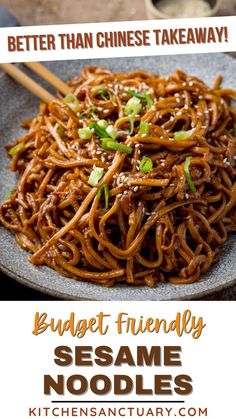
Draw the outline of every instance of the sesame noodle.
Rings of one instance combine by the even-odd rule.
[[[199,280],[217,260],[229,233],[236,230],[236,135],[235,131],[236,109],[232,104],[236,97],[235,91],[221,87],[221,77],[217,74],[212,87],[208,87],[204,82],[179,70],[167,77],[158,76],[144,71],[133,71],[129,73],[115,73],[100,67],[91,66],[84,69],[79,76],[69,82],[73,94],[63,99],[59,97],[47,105],[42,103],[38,115],[23,124],[29,131],[12,146],[7,146],[8,153],[12,157],[10,169],[19,173],[18,185],[0,206],[0,222],[14,233],[18,244],[31,253],[30,262],[36,265],[47,265],[61,274],[82,281],[88,281],[109,287],[121,281],[131,285],[147,285],[152,287],[165,280],[175,284],[188,284]]]

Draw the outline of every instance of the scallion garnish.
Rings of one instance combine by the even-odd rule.
[[[91,129],[89,127],[86,127],[78,129],[78,134],[80,139],[83,140],[87,140],[91,139],[92,135]]]
[[[104,169],[99,167],[94,167],[94,168],[90,174],[88,181],[88,184],[94,187],[97,186],[97,185],[99,181],[102,177],[103,175]]]
[[[24,143],[22,142],[20,143],[19,143],[12,147],[9,151],[9,155],[12,157],[16,156],[20,151],[24,149]]]
[[[149,124],[147,122],[143,121],[141,121],[140,124],[140,133],[141,135],[145,135],[148,136],[149,134]]]
[[[97,195],[98,200],[100,200],[102,195],[103,194],[104,194],[105,208],[107,211],[109,204],[109,189],[107,184],[103,184],[99,189]]]
[[[98,120],[97,123],[98,124],[100,128],[105,129],[108,127],[108,122],[106,120],[102,119],[103,120]]]
[[[115,140],[118,134],[117,130],[116,129],[113,125],[108,125],[108,127],[106,129],[107,134],[114,140]]]
[[[140,99],[136,97],[131,97],[127,102],[124,109],[125,114],[129,116],[130,117],[137,115],[141,111],[142,107],[142,105]]]
[[[73,94],[68,94],[63,100],[64,103],[70,107],[70,109],[74,111],[74,112],[78,112],[79,111],[79,107],[80,103],[76,96]]]
[[[103,138],[102,141],[102,146],[104,149],[111,150],[120,151],[129,154],[131,154],[133,150],[132,149],[131,147],[127,146],[126,145],[110,138]]]
[[[152,160],[148,157],[144,156],[140,162],[139,165],[139,170],[143,173],[148,173],[152,170],[153,166],[153,164]]]
[[[184,165],[184,170],[186,179],[189,186],[192,192],[196,192],[196,188],[192,180],[189,168],[191,163],[192,157],[190,156],[186,158]]]
[[[132,135],[134,130],[134,118],[131,116],[129,116],[128,119],[130,124],[130,128],[129,135]]]
[[[151,98],[146,92],[142,93],[136,92],[135,90],[129,89],[128,92],[133,96],[147,102],[147,103],[150,109],[152,107],[154,102],[153,101]]]
[[[105,87],[101,85],[102,86],[99,86],[95,88],[94,87],[94,92],[99,95],[100,95],[103,100],[106,101],[107,99],[105,95],[108,94],[110,102],[111,100],[112,102],[114,98],[111,92]]]
[[[99,119],[97,115],[96,116],[95,111],[98,109],[94,106],[92,106],[88,108],[80,114],[80,118],[83,118],[85,116],[90,116],[90,114],[92,118],[96,120],[98,120]]]
[[[94,129],[95,134],[101,138],[106,138],[108,134],[107,134],[106,130],[100,127],[97,122],[94,122],[90,124],[90,128],[93,129]]]
[[[175,133],[174,138],[174,139],[178,141],[185,140],[191,137],[194,131],[194,129],[190,130],[188,130],[186,131],[182,130]]]

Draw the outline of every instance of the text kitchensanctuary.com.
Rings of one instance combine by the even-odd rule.
[[[127,401],[126,406],[118,407],[110,407],[96,406],[96,402],[88,402],[89,407],[84,406],[82,407],[30,407],[28,411],[28,417],[46,417],[50,418],[61,417],[59,418],[67,417],[71,418],[76,417],[89,418],[93,417],[100,418],[133,418],[137,419],[138,417],[149,418],[161,417],[170,418],[176,418],[176,416],[187,418],[196,417],[194,418],[204,417],[208,417],[208,411],[207,407],[199,407],[183,406],[184,402],[181,402],[180,405],[171,407],[165,407],[161,406],[155,407],[153,402],[144,407],[136,407],[135,402],[130,406]],[[112,400],[109,404],[112,405]]]

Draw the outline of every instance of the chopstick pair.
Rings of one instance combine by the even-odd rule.
[[[49,92],[32,79],[16,66],[13,64],[6,64],[0,64],[0,68],[6,73],[14,79],[25,87],[44,102],[48,103],[56,98]],[[70,93],[70,89],[68,85],[64,82],[57,76],[40,63],[36,62],[28,62],[23,64],[29,68],[34,72],[39,75],[50,84],[54,87],[65,96]]]

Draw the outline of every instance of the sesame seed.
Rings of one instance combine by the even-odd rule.
[[[134,187],[134,192],[137,192],[139,189],[139,187],[137,186]]]

